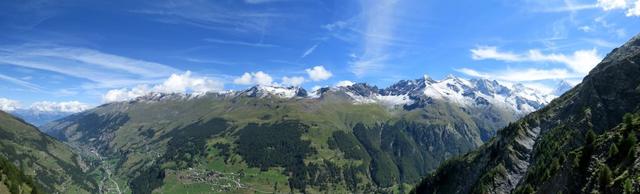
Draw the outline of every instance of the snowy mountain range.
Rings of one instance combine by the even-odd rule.
[[[521,84],[515,84],[511,86],[504,85],[495,80],[479,79],[464,79],[450,75],[444,79],[436,81],[427,76],[421,79],[409,80],[404,80],[383,89],[379,89],[365,84],[356,84],[349,86],[335,88],[338,90],[343,90],[352,97],[356,103],[379,103],[393,105],[401,105],[407,108],[414,107],[418,104],[427,104],[432,100],[441,100],[457,104],[463,107],[468,107],[472,106],[479,107],[491,105],[508,107],[519,113],[529,113],[542,107],[558,96],[551,94],[545,94],[532,88],[526,87]]]
[[[93,107],[92,106],[82,103],[76,101],[64,102],[58,102],[60,103],[43,101],[44,102],[37,102],[28,107],[16,107],[7,111],[14,115],[18,116],[27,122],[35,126],[40,126],[49,122],[65,117],[69,115],[87,110]]]
[[[257,85],[245,90],[220,92],[214,94],[231,97],[240,96],[264,98],[288,98],[311,99],[320,99],[327,95],[339,93],[343,94],[356,104],[377,103],[391,107],[400,107],[408,110],[425,106],[436,100],[444,101],[460,105],[462,107],[471,107],[496,106],[510,109],[519,114],[525,114],[541,108],[572,87],[567,81],[560,81],[557,88],[551,93],[545,93],[521,84],[503,84],[495,80],[481,79],[466,79],[450,75],[441,80],[434,80],[427,76],[418,79],[401,81],[382,89],[366,83],[343,84],[339,86],[327,87],[308,92],[304,88],[293,86],[277,86]],[[163,94],[155,93],[140,97],[136,100],[153,100],[183,98],[192,98],[204,95],[205,94]]]
[[[565,81],[560,81],[555,89],[550,93],[545,93],[521,84],[502,84],[498,81],[485,79],[466,79],[450,75],[441,80],[434,80],[427,76],[412,80],[403,80],[382,89],[366,83],[356,83],[342,84],[332,87],[326,87],[308,92],[302,87],[292,86],[277,86],[257,85],[242,91],[228,91],[213,93],[201,93],[187,94],[179,93],[169,94],[157,92],[138,97],[134,101],[154,101],[172,99],[182,99],[195,98],[205,95],[219,95],[229,97],[241,96],[263,98],[268,98],[272,97],[281,98],[322,99],[325,95],[340,93],[356,104],[378,103],[393,108],[397,107],[409,110],[426,106],[436,100],[444,101],[460,105],[462,107],[481,107],[490,105],[505,108],[514,111],[518,114],[525,114],[541,108],[566,91],[572,88],[571,84]],[[20,107],[16,104],[10,106],[6,102],[8,108],[2,109],[16,115],[37,127],[48,122],[62,118],[75,113],[84,111],[93,107],[82,103],[73,101],[60,103],[48,102],[41,102],[35,103],[28,107]]]

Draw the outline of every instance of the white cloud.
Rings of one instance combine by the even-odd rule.
[[[626,10],[626,16],[630,17],[635,16],[640,16],[640,0],[598,0],[598,1],[597,5],[603,9],[605,11],[616,10],[620,9],[622,10]]]
[[[10,46],[0,47],[4,52],[0,53],[0,64],[5,65],[18,66],[26,68],[57,73],[67,76],[83,79],[87,81],[81,85],[86,88],[109,88],[128,87],[132,85],[154,83],[174,73],[181,71],[167,65],[110,54],[91,49],[50,45],[38,45],[27,44],[20,46]],[[26,87],[38,87],[28,84],[22,84]]]
[[[13,77],[2,74],[0,74],[0,80],[4,80],[12,83],[34,91],[39,91],[41,90],[39,86],[26,81],[21,80]]]
[[[294,86],[299,86],[305,81],[304,77],[297,76],[293,77],[286,77],[286,76],[282,78],[282,83],[283,85]]]
[[[592,32],[593,30],[594,29],[589,26],[580,26],[578,29],[584,32]]]
[[[640,16],[640,0],[639,0],[634,3],[633,7],[631,7],[627,10],[626,15],[627,16]]]
[[[353,82],[348,80],[342,80],[335,84],[336,87],[345,87],[350,86],[356,83]]]
[[[363,38],[362,53],[350,63],[352,73],[359,77],[360,77],[372,71],[377,71],[383,69],[386,65],[387,61],[390,57],[389,52],[390,54],[389,48],[396,39],[394,35],[394,29],[396,26],[396,20],[395,13],[398,2],[397,0],[381,0],[374,3],[367,1],[361,1],[361,4],[365,21],[362,37]]]
[[[265,44],[260,42],[256,43],[250,42],[240,41],[226,40],[210,38],[206,38],[208,39],[203,39],[208,42],[221,44],[234,45],[240,46],[257,47],[262,47],[266,48],[279,47],[278,45],[270,44]]]
[[[312,81],[320,81],[329,79],[333,75],[330,71],[326,70],[323,66],[315,66],[315,67],[308,69],[305,70]]]
[[[17,101],[9,99],[4,98],[0,98],[0,110],[5,111],[13,111],[19,108],[20,107],[20,103]]]
[[[76,101],[57,102],[47,101],[40,101],[32,103],[29,107],[26,108],[21,106],[21,103],[18,101],[5,98],[0,98],[0,110],[7,111],[14,111],[20,109],[26,109],[41,112],[59,112],[74,113],[79,112],[90,109],[92,106],[88,104]]]
[[[301,58],[305,58],[305,57],[314,52],[314,50],[319,46],[319,42],[318,44],[316,44],[311,47],[304,52],[301,56]]]
[[[478,47],[470,50],[472,54],[472,59],[477,60],[493,59],[497,60],[508,61],[519,61],[521,57],[515,54],[508,52],[498,52],[497,47],[489,46],[480,46]]]
[[[89,109],[93,107],[92,106],[87,104],[76,101],[59,102],[41,101],[39,102],[35,102],[29,107],[31,110],[43,112],[63,112],[74,113],[84,111]]]
[[[247,72],[246,71],[243,75],[233,80],[235,84],[244,85],[249,85],[253,84],[253,75]]]
[[[257,4],[270,3],[275,2],[284,1],[286,0],[245,0],[244,2],[248,4]]]
[[[217,91],[222,89],[223,87],[222,83],[216,80],[213,80],[209,78],[199,77],[195,77],[191,76],[191,72],[187,71],[186,73],[182,74],[173,74],[165,81],[161,84],[154,87],[154,91],[165,93],[203,93],[211,91]]]
[[[108,91],[103,97],[103,101],[108,102],[131,100],[141,96],[156,92],[159,93],[193,93],[200,94],[215,91],[219,91],[223,89],[223,85],[221,81],[206,77],[198,77],[192,76],[190,70],[182,74],[173,74],[161,84],[150,86],[142,84],[130,89],[126,88],[116,89]]]
[[[482,72],[475,70],[467,68],[456,69],[455,70],[469,76],[482,78],[499,80],[520,82],[525,81],[538,81],[543,80],[562,79],[575,78],[583,76],[583,75],[578,74],[570,72],[565,69],[537,69],[533,68],[521,69],[511,69],[503,70],[492,72]]]
[[[456,69],[456,71],[460,72],[467,75],[474,77],[486,78],[490,78],[492,76],[486,73],[482,73],[472,69],[466,68],[462,68],[460,69]]]
[[[273,80],[271,76],[268,74],[261,71],[259,71],[254,74],[254,82],[260,85],[271,85],[273,84]]]
[[[597,5],[606,11],[616,9],[623,9],[627,7],[627,0],[598,0],[597,3]]]
[[[109,90],[103,97],[103,101],[106,102],[110,102],[125,101],[134,99],[138,97],[143,96],[151,92],[151,91],[147,85],[139,85],[135,87],[130,89],[126,88],[117,89]]]
[[[473,60],[483,60],[490,59],[511,62],[548,62],[565,64],[568,67],[574,71],[581,74],[586,74],[601,61],[602,57],[598,53],[596,49],[586,50],[577,50],[570,55],[558,54],[557,53],[545,54],[536,49],[529,50],[529,52],[525,54],[515,54],[511,52],[504,52],[498,51],[496,47],[479,47],[475,49],[471,49]]]
[[[535,90],[543,93],[544,94],[553,94],[553,92],[555,88],[551,87],[546,84],[534,82],[527,82],[525,83],[521,83],[526,87],[527,87],[535,89]]]
[[[284,13],[271,10],[256,10],[250,6],[226,6],[216,1],[154,1],[142,9],[130,11],[133,13],[147,15],[151,19],[160,22],[172,24],[182,24],[211,30],[222,31],[237,33],[264,33],[270,29],[271,21],[284,16]],[[279,1],[282,0],[245,0],[246,3],[252,4],[256,4]]]
[[[82,48],[68,47],[57,47],[53,48],[43,48],[33,49],[25,53],[32,56],[58,58],[81,62],[85,64],[89,64],[116,71],[122,71],[128,73],[145,77],[161,77],[179,70],[169,66],[157,63],[140,60],[109,54],[94,50]]]
[[[250,85],[254,84],[263,85],[273,85],[273,78],[268,74],[261,71],[257,71],[259,72],[250,72],[252,73],[247,72],[245,73],[241,76],[233,80],[235,84],[244,85]]]

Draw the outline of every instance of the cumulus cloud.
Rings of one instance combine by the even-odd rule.
[[[598,0],[597,3],[597,5],[606,11],[608,10],[619,9],[623,9],[627,7],[627,0]]]
[[[620,9],[622,10],[626,10],[626,16],[630,17],[633,16],[640,16],[640,0],[598,0],[597,5],[597,6],[602,8],[605,11],[616,10]]]
[[[155,91],[163,93],[186,93],[190,92],[197,93],[205,93],[205,92],[221,90],[223,86],[221,82],[207,78],[201,77],[195,77],[191,76],[191,72],[187,71],[186,73],[182,74],[173,74],[165,81],[161,84],[154,87]]]
[[[131,100],[141,96],[143,96],[147,94],[151,91],[147,85],[139,85],[135,87],[130,89],[127,88],[115,89],[108,91],[103,97],[103,101],[106,102],[111,102],[122,101]]]
[[[257,71],[259,72],[246,72],[241,76],[233,80],[235,84],[244,85],[250,85],[254,84],[263,85],[273,85],[273,78],[268,74],[261,71]]]
[[[315,66],[315,67],[308,69],[305,70],[307,73],[310,79],[314,81],[320,81],[329,79],[333,75],[330,71],[326,70],[323,66]]]
[[[249,85],[253,83],[253,75],[250,73],[245,72],[242,76],[241,76],[233,80],[235,84],[244,85]]]
[[[133,88],[125,88],[110,90],[103,97],[103,101],[108,102],[132,100],[138,97],[157,92],[158,93],[204,93],[214,91],[219,91],[223,89],[223,85],[221,81],[205,77],[192,76],[191,72],[188,71],[182,74],[173,74],[161,84],[150,86],[145,84],[139,85]]]
[[[43,101],[39,101],[41,102],[36,102],[32,104],[31,103],[30,109],[35,111],[46,112],[63,112],[72,113],[81,112],[89,109],[93,107],[92,106],[88,104],[82,103],[77,101],[57,102]]]
[[[350,86],[356,83],[353,82],[348,80],[341,80],[343,81],[339,81],[338,84],[337,82],[335,86],[338,87],[345,87]]]
[[[7,111],[13,111],[19,108],[20,107],[20,103],[17,101],[5,98],[0,98],[0,110]]]
[[[536,49],[529,50],[528,53],[520,54],[516,54],[512,52],[508,52],[498,51],[497,47],[482,46],[471,50],[473,60],[486,60],[488,59],[511,62],[547,62],[564,64],[577,73],[585,74],[598,64],[602,58],[598,53],[596,49],[586,50],[578,50],[569,55],[555,53],[545,54]]]
[[[626,13],[626,16],[640,16],[640,1],[636,1],[633,6],[628,9]]]
[[[305,81],[304,77],[296,76],[292,77],[288,77],[286,76],[282,78],[282,83],[283,85],[292,86],[299,86]]]

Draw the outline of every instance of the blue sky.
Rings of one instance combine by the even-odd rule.
[[[463,77],[495,79],[510,83],[521,82],[542,90],[551,88],[561,79],[576,83],[607,53],[640,31],[640,1],[620,0],[581,1],[567,0],[499,0],[487,1],[467,0],[457,1],[401,0],[323,1],[299,0],[135,1],[118,1],[98,2],[74,0],[48,1],[27,1],[9,0],[0,2],[0,98],[17,102],[23,106],[42,101],[58,102],[75,101],[95,105],[114,100],[124,99],[152,91],[189,92],[243,89],[254,84],[300,85],[308,89],[317,86],[331,86],[342,80],[371,83],[383,87],[402,79],[415,79],[427,74],[437,80],[451,74]]]

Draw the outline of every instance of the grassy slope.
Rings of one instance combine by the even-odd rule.
[[[73,153],[69,147],[40,132],[34,127],[4,112],[0,112],[0,134],[3,138],[0,139],[0,148],[2,155],[17,163],[20,168],[29,176],[37,176],[37,182],[43,186],[44,191],[48,192],[79,193],[90,193],[96,186],[86,178],[81,169],[82,163],[76,154]]]
[[[353,133],[352,128],[360,123],[368,127],[374,127],[386,124],[392,125],[400,121],[407,120],[427,126],[431,126],[442,135],[455,139],[463,139],[469,143],[462,147],[453,144],[444,149],[456,148],[454,152],[448,153],[443,157],[453,156],[482,144],[478,123],[486,130],[492,130],[505,123],[514,116],[491,109],[477,110],[505,116],[505,121],[493,125],[477,122],[466,112],[449,104],[436,102],[428,109],[416,109],[412,111],[406,111],[399,109],[392,109],[375,104],[365,104],[355,105],[351,102],[334,96],[329,96],[325,99],[289,99],[267,98],[261,99],[241,97],[237,98],[228,98],[216,96],[207,96],[186,101],[169,100],[156,102],[122,103],[106,105],[86,114],[95,114],[101,117],[110,117],[126,115],[128,120],[122,125],[106,129],[96,134],[112,134],[105,138],[94,137],[96,141],[86,141],[81,134],[86,129],[78,129],[78,125],[65,125],[61,123],[59,127],[64,128],[67,134],[77,134],[68,136],[69,142],[100,149],[103,156],[113,159],[109,164],[115,170],[120,187],[125,191],[130,191],[127,181],[132,179],[131,175],[153,165],[166,150],[170,138],[162,138],[167,134],[199,121],[208,121],[214,118],[226,119],[230,127],[223,133],[210,138],[207,142],[208,152],[204,158],[198,159],[197,166],[193,169],[207,169],[227,173],[237,173],[242,170],[245,175],[239,178],[248,188],[231,191],[242,193],[260,191],[273,192],[277,183],[279,192],[289,192],[289,185],[282,169],[274,168],[264,171],[249,167],[239,154],[234,153],[227,159],[221,158],[213,144],[224,143],[230,145],[234,148],[238,130],[252,123],[272,123],[284,120],[298,120],[311,127],[302,136],[302,140],[308,140],[317,153],[305,158],[305,164],[322,164],[329,161],[341,167],[365,165],[368,169],[368,161],[345,158],[344,153],[338,149],[330,149],[327,143],[332,137],[335,131],[343,131],[349,134]],[[183,184],[176,182],[185,169],[167,172],[163,187],[158,190],[170,193],[182,189],[207,191],[211,185]],[[371,180],[371,173],[357,175],[361,180],[360,189],[364,189],[366,185],[376,185]],[[330,192],[342,193],[349,191],[346,184],[340,183],[329,185]],[[424,146],[412,140],[407,143],[418,149]],[[317,187],[308,187],[307,191],[314,193],[319,191]],[[165,167],[172,167],[176,165],[170,162],[161,165]],[[440,140],[433,143],[444,144],[452,140]],[[430,166],[436,166],[438,161],[428,161]],[[397,190],[399,186],[395,186],[386,190]],[[434,134],[429,137],[439,138]],[[122,152],[126,152],[123,158]]]

